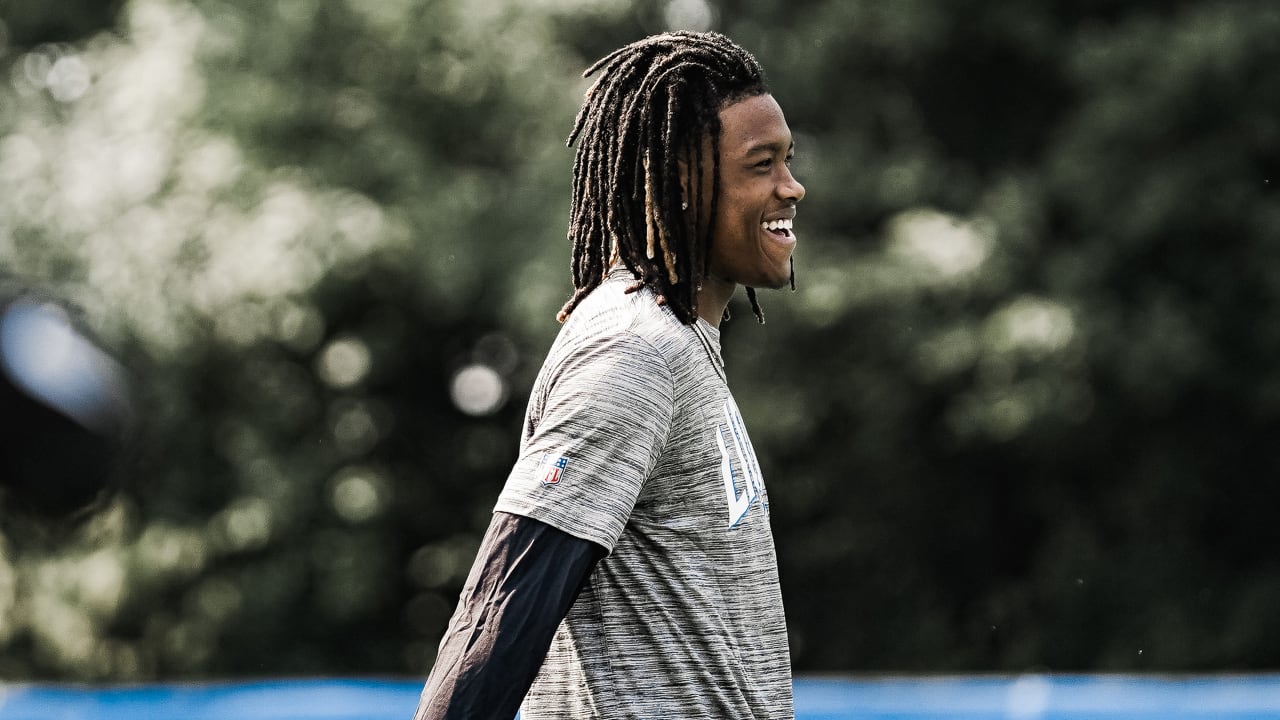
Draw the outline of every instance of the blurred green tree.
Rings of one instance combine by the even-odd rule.
[[[724,330],[729,372],[769,479],[796,670],[1211,670],[1273,667],[1280,658],[1280,629],[1265,610],[1280,594],[1270,520],[1280,379],[1270,361],[1280,337],[1265,318],[1280,301],[1280,212],[1276,205],[1280,10],[1262,2],[1124,3],[874,2],[515,0],[348,3],[134,0],[90,13],[0,5],[0,267],[65,298],[131,371],[143,413],[125,484],[110,506],[58,541],[5,529],[0,539],[0,672],[4,677],[134,679],[315,673],[425,673],[515,448],[524,399],[569,288],[565,236],[571,156],[561,145],[585,86],[580,70],[618,44],[670,27],[718,28],[760,55],[798,139],[797,171],[810,191],[800,210],[797,294],[763,296],[768,325],[737,319]]]

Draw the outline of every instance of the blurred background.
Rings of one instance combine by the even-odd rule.
[[[0,678],[131,681],[311,675],[425,675],[516,448],[527,390],[558,327],[553,315],[570,293],[567,221],[572,152],[563,146],[592,61],[620,45],[664,29],[719,29],[760,57],[797,139],[796,173],[809,190],[798,217],[797,292],[761,294],[768,325],[757,325],[744,303],[723,330],[729,376],[768,480],[796,672],[1230,671],[1280,667],[1280,449],[1280,43],[1280,6],[1266,2],[911,0],[347,0],[0,0]]]

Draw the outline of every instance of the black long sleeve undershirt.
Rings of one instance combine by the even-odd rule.
[[[450,624],[424,688],[414,720],[485,720],[513,718],[542,664],[559,623],[563,620],[596,563],[607,553],[599,544],[575,537],[539,521],[498,511],[490,524],[460,598],[460,610]]]

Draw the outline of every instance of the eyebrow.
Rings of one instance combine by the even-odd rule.
[[[750,156],[762,152],[774,153],[782,147],[782,142],[762,142],[751,146],[745,151],[744,156]],[[787,147],[787,151],[793,151],[795,147],[795,143],[793,139]]]

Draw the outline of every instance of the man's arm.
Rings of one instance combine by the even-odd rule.
[[[595,565],[607,553],[603,546],[575,537],[542,522],[498,511],[493,517],[459,601],[460,605],[443,639],[433,668],[426,682],[414,720],[460,720],[472,718],[513,718],[539,669],[557,629]]]

